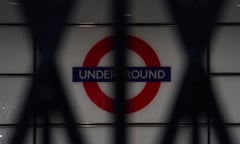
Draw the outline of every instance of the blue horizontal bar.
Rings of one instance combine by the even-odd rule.
[[[127,67],[124,69],[125,75],[125,80],[131,82],[167,82],[171,81],[171,68],[169,67]],[[115,81],[115,68],[113,67],[73,67],[72,70],[72,81],[75,82],[111,82]]]

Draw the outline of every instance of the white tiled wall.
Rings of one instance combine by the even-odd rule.
[[[16,123],[16,119],[20,112],[21,112],[22,106],[23,103],[26,97],[26,93],[29,83],[30,79],[29,78],[17,77],[0,77],[0,92],[1,90],[0,97],[0,124],[12,124]]]
[[[163,136],[164,131],[164,127],[144,127],[138,126],[140,127],[129,127],[127,128],[128,132],[128,143],[131,144],[155,144],[160,143],[161,140]],[[113,139],[114,137],[113,132],[114,128],[110,126],[104,127],[98,127],[93,126],[93,127],[82,128],[80,129],[85,137],[85,142],[89,144],[109,144],[113,143]],[[176,134],[175,144],[183,144],[190,143],[191,137],[191,127],[180,127]],[[62,128],[52,128],[53,135],[52,136],[53,140],[52,143],[55,144],[62,144],[69,143],[69,140],[66,129]],[[208,129],[204,128],[201,128],[200,131],[200,137],[202,144],[207,144],[206,130]],[[40,134],[41,129],[39,129],[38,136],[39,139],[37,144],[41,144],[41,132]]]
[[[33,61],[32,50],[32,46],[31,41],[27,33],[27,32],[26,28],[22,27],[15,27],[1,26],[0,29],[0,73],[28,73],[32,72],[32,65]]]
[[[20,4],[19,6],[19,0],[1,0],[0,3],[1,7],[0,12],[0,23],[20,23],[24,22],[23,18],[20,11],[22,7],[21,6]]]
[[[222,111],[221,111],[224,115],[225,121],[231,123],[239,123],[240,121],[240,116],[239,111],[240,105],[239,107],[240,97],[240,87],[239,85],[240,81],[240,77],[236,77],[232,76],[233,77],[213,77],[212,80],[214,85],[216,97],[218,101]]]
[[[17,133],[14,127],[2,127],[1,125],[0,130],[0,143],[3,144],[9,144],[11,141],[11,137],[12,139],[13,135]],[[32,129],[29,129],[28,132],[25,137],[23,141],[24,144],[33,144],[33,133]]]
[[[230,135],[230,137],[232,141],[233,144],[238,144],[240,141],[239,137],[240,131],[240,127],[238,126],[227,126],[226,128]],[[211,139],[210,143],[213,144],[218,144],[222,143],[220,141],[220,139],[214,127],[212,127],[211,130]]]
[[[211,49],[211,57],[210,61],[211,67],[211,72],[240,72],[240,66],[238,62],[239,60],[240,47],[239,49],[240,41],[240,27],[238,26],[229,27],[229,26],[220,26],[216,28],[216,31],[212,38]]]
[[[224,4],[223,5],[223,10],[221,14],[221,16],[219,20],[219,22],[238,22],[240,21],[239,12],[240,12],[239,1],[237,0],[226,0]]]
[[[129,16],[129,20],[134,23],[155,23],[168,22],[166,23],[172,22],[171,18],[168,11],[164,0],[131,0],[129,7],[129,13],[126,14]],[[75,23],[107,23],[111,22],[111,7],[112,1],[108,0],[76,0],[76,1],[72,16],[69,21]],[[21,10],[22,6],[19,0],[1,0],[0,3],[1,7],[0,12],[0,23],[19,23],[26,22],[21,14]],[[228,0],[224,5],[224,10],[221,17],[219,21],[224,22],[240,22],[240,18],[239,18],[238,14],[240,10],[239,6],[239,0]]]

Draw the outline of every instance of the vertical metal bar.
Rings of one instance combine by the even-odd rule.
[[[46,110],[43,114],[44,125],[43,132],[43,144],[51,144],[50,139],[51,136],[50,135],[51,132],[50,131],[49,116],[48,110],[47,112]]]
[[[126,130],[126,113],[127,109],[126,100],[126,89],[124,72],[126,64],[126,58],[127,36],[127,21],[125,15],[126,11],[127,1],[125,0],[114,0],[113,3],[113,21],[114,25],[113,32],[114,33],[113,38],[114,58],[114,62],[116,70],[115,95],[115,105],[114,103],[115,119],[116,124],[115,127],[115,144],[126,144],[127,137]]]
[[[32,79],[35,79],[37,74],[37,44],[35,40],[36,39],[32,39],[33,47],[33,75]],[[35,113],[37,112],[33,113],[33,144],[37,144],[37,113]]]
[[[211,66],[210,59],[211,53],[210,49],[211,45],[210,46],[211,41],[209,36],[206,46],[206,60],[207,58],[206,63],[207,79],[209,86],[210,84],[210,77],[211,69],[210,71]],[[208,97],[207,102],[207,143],[210,144],[211,142],[211,126],[210,111],[210,101]]]
[[[199,130],[200,130],[198,122],[198,115],[196,112],[193,117],[193,121],[192,136],[192,144],[201,144],[200,140],[201,140],[199,137],[199,133],[200,135]]]

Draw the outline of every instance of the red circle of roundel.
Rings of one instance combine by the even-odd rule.
[[[127,113],[132,113],[140,110],[150,103],[156,95],[160,87],[160,82],[146,82],[146,84],[139,94],[132,98],[127,100]],[[133,51],[139,55],[144,61],[147,67],[156,66],[156,67],[160,67],[160,62],[157,56],[151,47],[142,40],[136,37],[132,36],[128,36],[128,42],[129,44],[128,49]],[[108,96],[102,91],[97,83],[98,82],[83,82],[83,85],[89,98],[99,107],[104,110],[108,112],[113,112],[113,108],[114,100]],[[97,43],[89,52],[86,57],[83,64],[83,67],[97,67],[98,64],[102,57],[108,52],[112,50],[112,46],[111,44],[112,40],[112,36],[105,38]]]

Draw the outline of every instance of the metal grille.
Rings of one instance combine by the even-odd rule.
[[[96,26],[106,26],[111,27],[113,34],[113,41],[112,45],[115,51],[113,61],[115,66],[116,78],[114,85],[115,104],[114,105],[114,119],[112,123],[87,124],[75,122],[75,115],[67,98],[68,93],[66,93],[56,65],[56,58],[66,27],[90,25],[91,24],[65,23],[70,14],[75,1],[68,0],[52,1],[48,0],[24,0],[20,2],[23,8],[22,10],[28,22],[23,24],[13,23],[2,23],[1,27],[26,27],[30,32],[32,39],[33,73],[0,73],[1,77],[32,77],[31,85],[18,120],[16,124],[0,124],[4,127],[15,127],[16,131],[11,140],[11,144],[20,143],[25,143],[27,132],[32,133],[33,143],[35,144],[39,143],[37,135],[42,128],[42,143],[47,144],[52,142],[52,133],[51,131],[53,127],[62,127],[69,137],[69,143],[83,144],[89,142],[84,135],[84,130],[78,127],[93,126],[109,126],[114,127],[112,143],[121,144],[126,144],[131,138],[128,132],[128,128],[132,126],[148,126],[165,127],[165,131],[158,134],[163,133],[161,140],[156,136],[156,143],[169,144],[174,143],[179,127],[189,127],[191,130],[191,143],[197,144],[202,142],[200,135],[201,127],[207,128],[207,143],[210,144],[211,131],[214,129],[220,142],[224,144],[229,144],[233,143],[228,132],[227,125],[236,125],[232,123],[225,123],[221,110],[211,84],[210,78],[214,76],[238,76],[240,73],[215,73],[211,72],[210,58],[212,34],[216,26],[235,25],[239,24],[223,23],[216,23],[217,18],[222,9],[224,1],[206,0],[194,0],[190,1],[178,0],[171,0],[166,2],[173,17],[176,22],[172,23],[129,23],[126,14],[128,10],[129,3],[125,0],[112,2],[112,23],[104,23],[92,24]],[[127,111],[126,97],[128,90],[125,79],[124,72],[126,66],[129,61],[126,55],[126,50],[128,46],[127,35],[131,26],[150,27],[158,26],[161,27],[176,27],[183,43],[182,48],[186,54],[187,60],[187,64],[184,77],[182,82],[168,122],[164,123],[159,122],[155,123],[129,123],[127,117],[126,111]],[[56,113],[64,118],[62,123],[50,123],[50,116]],[[199,121],[201,117],[206,118],[206,122]],[[204,67],[203,59],[206,59],[206,71]],[[189,121],[181,123],[183,119],[187,119]],[[203,58],[206,51],[207,57]],[[38,122],[39,118],[42,122]]]

